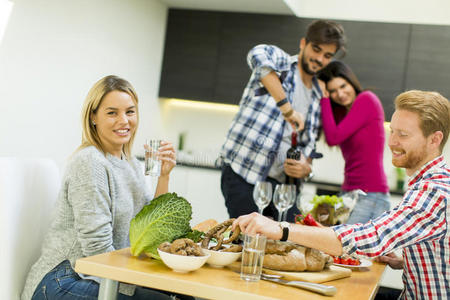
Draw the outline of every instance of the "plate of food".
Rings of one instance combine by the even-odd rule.
[[[349,268],[353,269],[366,268],[372,266],[372,262],[370,260],[364,259],[360,259],[353,257],[345,255],[344,256],[334,257],[333,258],[333,265]]]

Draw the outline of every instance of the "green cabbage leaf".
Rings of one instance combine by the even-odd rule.
[[[160,259],[156,248],[163,242],[171,242],[175,239],[184,236],[191,231],[189,223],[192,216],[192,208],[190,203],[182,197],[180,197],[175,193],[166,193],[152,200],[148,205],[144,206],[140,212],[131,220],[129,234],[130,238],[131,250],[132,255],[137,256],[144,252],[152,256],[153,258]]]

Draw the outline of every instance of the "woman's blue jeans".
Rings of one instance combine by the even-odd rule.
[[[73,299],[79,299],[92,300],[97,299],[99,291],[99,284],[95,281],[87,279],[82,279],[72,268],[69,261],[65,260],[48,273],[44,277],[36,289],[32,298],[32,300],[47,300],[56,299],[60,300]],[[137,287],[134,296],[127,296],[122,294],[118,294],[117,300],[146,299],[169,300],[176,298],[188,300],[189,299],[195,299],[190,296],[180,295],[168,292],[155,290],[142,287]]]
[[[374,219],[381,215],[384,212],[390,210],[390,202],[388,193],[376,193],[370,192],[365,196],[359,194],[359,198],[346,223],[348,224],[365,223],[372,219]]]

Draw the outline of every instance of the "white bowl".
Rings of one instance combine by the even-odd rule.
[[[210,254],[210,256],[207,260],[207,263],[211,266],[217,268],[221,268],[230,264],[234,262],[240,258],[242,252],[229,252],[210,250],[206,249],[202,249],[205,253]]]
[[[203,266],[207,260],[210,256],[210,254],[206,254],[206,252],[204,256],[186,256],[168,253],[157,249],[160,256],[162,260],[168,267],[177,272],[185,273],[196,270]]]

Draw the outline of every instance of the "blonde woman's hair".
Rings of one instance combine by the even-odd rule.
[[[139,120],[138,107],[138,97],[132,85],[126,80],[114,75],[109,75],[97,81],[88,93],[83,105],[81,116],[82,128],[82,139],[81,144],[77,150],[77,151],[89,146],[95,146],[101,151],[106,154],[106,152],[100,139],[97,132],[96,127],[91,119],[92,115],[96,113],[104,98],[109,92],[116,91],[124,92],[131,96],[136,106],[136,115],[137,117],[136,127],[137,129]],[[136,132],[135,130],[132,134],[128,143],[124,144],[123,152],[127,159],[131,159],[131,151]]]
[[[420,127],[424,136],[427,137],[431,134],[437,131],[441,131],[443,134],[443,139],[440,145],[440,150],[441,154],[448,138],[450,129],[450,101],[437,92],[414,90],[410,90],[397,96],[395,100],[395,108],[398,110],[404,110],[417,113],[420,120]]]

